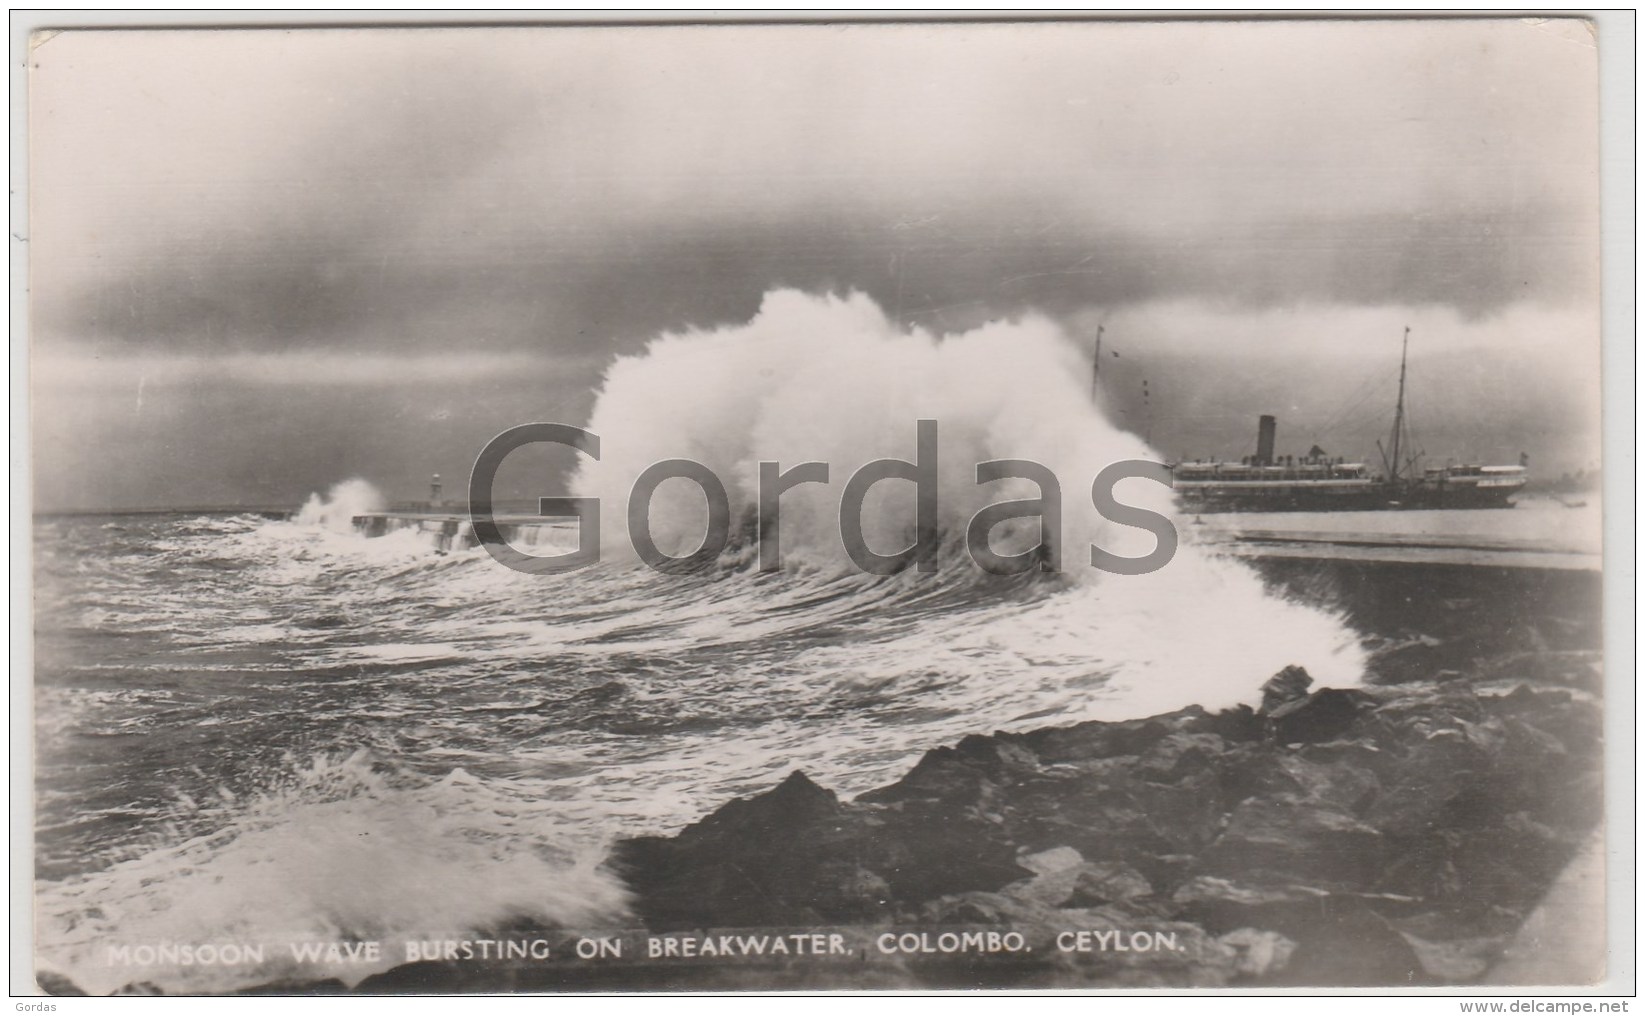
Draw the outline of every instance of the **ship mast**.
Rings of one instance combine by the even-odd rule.
[[[1092,365],[1091,396],[1093,403],[1097,402],[1100,366],[1100,355],[1104,325],[1099,325],[1095,340]]]
[[[1393,430],[1391,441],[1391,456],[1390,481],[1398,481],[1401,469],[1401,442],[1404,429],[1404,404],[1406,381],[1406,369],[1410,326],[1405,326],[1402,347],[1401,369]]]

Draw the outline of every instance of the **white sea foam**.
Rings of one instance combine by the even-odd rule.
[[[389,950],[380,963],[299,964],[290,953],[291,943],[426,940],[471,937],[474,930],[521,918],[584,927],[622,917],[627,892],[610,877],[596,871],[597,854],[566,852],[552,805],[511,794],[455,770],[439,782],[394,781],[362,751],[346,758],[320,756],[295,766],[264,791],[248,798],[226,793],[185,804],[222,815],[217,831],[162,848],[44,892],[41,932],[53,961],[87,991],[105,993],[134,980],[148,980],[174,991],[219,991],[288,976],[337,976],[352,982],[404,960]],[[119,960],[121,947],[222,943],[261,947],[263,964],[134,966]]]
[[[1357,683],[1360,663],[1352,637],[1334,616],[1270,595],[1249,568],[1215,559],[1186,539],[1171,562],[1152,576],[1099,574],[1088,562],[1090,545],[1133,557],[1154,549],[1152,534],[1106,521],[1091,504],[1091,483],[1103,466],[1126,459],[1160,460],[1139,438],[1116,427],[1090,398],[1088,362],[1052,321],[1034,315],[944,337],[894,323],[866,295],[814,295],[785,290],[768,293],[757,315],[746,324],[662,335],[638,356],[618,359],[609,370],[589,426],[603,441],[600,461],[583,460],[575,484],[580,495],[600,497],[606,553],[620,557],[628,552],[626,497],[640,471],[664,458],[685,457],[706,464],[726,485],[735,520],[757,506],[759,462],[830,464],[830,483],[798,486],[783,494],[780,524],[784,553],[794,565],[850,570],[838,532],[839,498],[850,472],[878,457],[913,459],[917,420],[934,419],[938,425],[940,525],[953,544],[977,510],[991,503],[1040,493],[1028,480],[977,485],[976,464],[995,459],[1027,459],[1049,466],[1061,485],[1062,531],[1052,531],[1064,573],[1096,591],[1069,593],[1067,624],[1032,635],[1067,647],[1087,662],[1099,661],[1117,676],[1105,714],[1251,700],[1263,679],[1292,662],[1340,685]],[[687,553],[701,541],[706,517],[701,493],[683,479],[658,488],[651,513],[653,535],[666,552]],[[885,481],[865,504],[866,539],[883,552],[909,543],[914,513],[912,484]],[[1119,485],[1121,500],[1166,515],[1174,511],[1169,488],[1139,478]],[[943,558],[944,581],[967,581],[979,575],[957,551]],[[1025,550],[1036,534],[1032,527],[1005,533],[1000,550]],[[1000,638],[1012,644],[1022,640],[1020,618],[1002,622]]]
[[[753,502],[758,460],[831,462],[831,484],[797,488],[783,497],[784,572],[733,565],[699,577],[660,576],[618,551],[584,571],[532,577],[505,569],[475,548],[438,555],[431,535],[407,528],[373,540],[352,533],[347,519],[382,502],[363,481],[342,483],[291,521],[174,528],[109,569],[73,575],[75,597],[60,597],[73,624],[153,635],[146,668],[121,671],[119,691],[65,686],[40,699],[47,741],[140,730],[152,745],[174,736],[186,757],[206,728],[233,731],[219,749],[246,759],[211,769],[171,764],[147,777],[181,802],[164,823],[135,795],[110,825],[127,831],[114,864],[41,884],[41,956],[93,991],[144,978],[184,991],[244,986],[291,973],[360,977],[370,970],[205,967],[141,971],[107,965],[97,948],[117,943],[462,938],[520,917],[573,926],[622,922],[623,890],[591,867],[613,837],[673,831],[729,798],[768,787],[796,767],[847,796],[897,778],[922,751],[969,734],[1256,701],[1267,677],[1293,663],[1334,687],[1358,683],[1364,662],[1357,635],[1326,607],[1269,593],[1251,569],[1186,542],[1166,568],[1144,577],[1103,574],[1081,565],[1089,541],[1132,555],[1152,549],[1152,536],[1101,521],[1087,499],[1092,475],[1111,460],[1151,454],[1089,404],[1086,364],[1048,321],[1027,318],[948,338],[899,329],[865,298],[774,293],[750,325],[664,337],[611,369],[591,422],[607,454],[579,479],[579,493],[600,495],[619,544],[627,483],[658,458],[691,456],[717,470],[739,509]],[[990,579],[951,553],[934,574],[864,575],[843,564],[833,512],[848,472],[876,456],[913,457],[915,419],[939,421],[943,523],[952,530],[983,503],[1034,493],[972,483],[977,460],[1021,456],[1051,465],[1064,484],[1063,576],[1028,582]],[[904,482],[869,500],[868,538],[878,549],[902,546],[913,507]],[[659,540],[700,537],[701,498],[686,485],[658,491]],[[1121,499],[1169,512],[1169,491],[1142,481]],[[104,791],[75,758],[62,800]],[[522,544],[564,543],[569,531],[545,526]]]
[[[311,495],[298,512],[295,521],[302,526],[319,526],[338,532],[349,532],[352,527],[352,519],[358,515],[384,509],[386,502],[380,492],[367,481],[356,477],[335,484],[323,499],[318,493]]]
[[[976,465],[995,459],[1026,458],[1051,468],[1062,488],[1064,567],[1080,572],[1086,544],[1095,541],[1120,554],[1135,555],[1152,548],[1152,536],[1104,522],[1090,505],[1089,492],[1098,469],[1121,460],[1155,457],[1140,439],[1113,426],[1088,396],[1088,368],[1051,320],[1033,316],[946,336],[898,326],[866,295],[812,295],[787,290],[768,293],[758,314],[747,324],[662,335],[639,356],[620,358],[609,368],[588,428],[602,438],[602,459],[583,461],[575,483],[579,495],[600,497],[606,552],[622,556],[630,546],[625,510],[634,481],[645,468],[667,458],[688,458],[709,467],[726,485],[735,521],[757,506],[759,462],[829,464],[829,483],[797,486],[782,496],[781,532],[785,553],[808,562],[847,567],[838,526],[840,496],[851,473],[879,458],[914,459],[918,420],[935,420],[939,431],[938,499],[941,529],[956,539],[977,510],[988,504],[1040,493],[1028,480],[976,484]],[[702,496],[688,480],[673,480],[658,488],[650,515],[654,537],[665,552],[689,551],[701,542],[705,515]],[[912,484],[886,481],[872,488],[863,528],[870,545],[884,552],[907,545],[914,515]],[[1124,489],[1134,504],[1168,510],[1170,493],[1158,484],[1135,482]]]

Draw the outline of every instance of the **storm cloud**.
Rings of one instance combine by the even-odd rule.
[[[377,468],[403,489],[429,467],[459,472],[476,431],[587,405],[605,363],[663,330],[747,320],[772,287],[866,292],[897,318],[941,331],[1033,310],[1081,327],[1131,314],[1131,357],[1171,330],[1160,309],[1213,306],[1230,321],[1308,319],[1323,370],[1363,350],[1331,317],[1381,309],[1456,323],[1427,337],[1436,356],[1528,315],[1563,322],[1582,365],[1597,355],[1597,101],[1593,44],[1582,21],[1431,21],[647,27],[63,33],[33,46],[30,105],[32,332],[34,357],[59,366],[35,390],[48,416],[89,401],[85,391],[143,373],[150,414],[171,397],[177,422],[151,438],[194,448],[166,479],[113,481],[90,450],[129,442],[125,425],[105,410],[42,426],[63,468],[40,476],[41,496],[72,503],[297,498],[340,468]],[[244,368],[280,356],[365,364],[343,375],[376,388],[369,419],[345,384],[289,383],[263,413],[263,428],[361,452],[320,463],[289,452],[245,488],[250,438],[210,407],[303,372]],[[404,418],[481,383],[493,394],[461,428],[404,439]],[[1262,353],[1203,334],[1198,356]],[[74,364],[115,364],[114,377],[75,382]],[[202,360],[229,362],[200,399]],[[1294,356],[1296,336],[1270,338]],[[450,386],[430,383],[449,361]],[[490,367],[457,369],[468,354]]]

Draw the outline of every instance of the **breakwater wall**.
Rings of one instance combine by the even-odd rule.
[[[354,531],[368,538],[377,538],[408,531],[426,535],[439,551],[463,550],[477,546],[472,523],[467,513],[408,511],[388,511],[355,515],[351,520]],[[544,544],[559,526],[536,516],[497,516],[496,521],[503,536],[512,544],[523,546],[538,546]]]
[[[1389,564],[1418,566],[1599,572],[1603,555],[1576,542],[1494,535],[1469,536],[1353,531],[1327,533],[1256,526],[1220,525],[1211,529],[1182,523],[1180,530],[1184,538],[1232,556],[1263,562],[1284,561],[1334,561],[1366,565]],[[428,534],[438,549],[445,551],[467,549],[476,545],[468,512],[411,509],[366,513],[352,517],[354,531],[371,538],[409,530]],[[545,546],[556,532],[571,532],[572,523],[550,522],[535,514],[515,513],[496,515],[497,526],[508,541],[522,547]]]

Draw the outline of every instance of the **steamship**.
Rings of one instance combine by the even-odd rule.
[[[1383,455],[1383,473],[1375,473],[1368,464],[1330,458],[1316,446],[1302,458],[1275,455],[1276,419],[1269,415],[1260,416],[1256,454],[1238,462],[1182,462],[1172,465],[1173,485],[1183,509],[1196,512],[1256,512],[1506,508],[1527,482],[1525,455],[1518,465],[1462,464],[1417,468],[1418,454],[1403,458],[1410,446],[1405,423],[1406,355],[1410,331],[1407,327],[1402,355],[1398,397],[1389,448],[1377,443]]]

